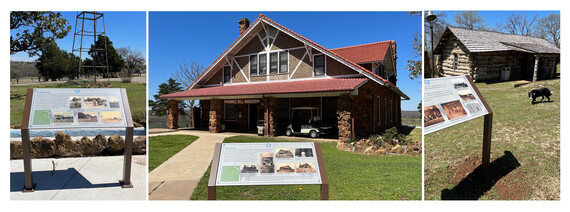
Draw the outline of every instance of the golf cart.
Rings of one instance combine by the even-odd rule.
[[[290,119],[290,123],[287,127],[286,134],[287,136],[300,135],[308,135],[312,138],[316,138],[322,135],[330,133],[332,127],[328,126],[323,126],[320,115],[318,117],[318,108],[312,107],[296,107],[292,109],[292,114]]]

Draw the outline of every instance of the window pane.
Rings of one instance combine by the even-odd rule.
[[[267,72],[267,54],[259,54],[259,74],[266,74]]]
[[[277,52],[273,52],[275,53],[270,53],[270,73],[277,73],[278,69],[278,63]]]
[[[282,51],[284,52],[280,52],[279,57],[280,57],[280,61],[279,62],[280,66],[279,73],[287,73],[288,71],[288,52],[286,51]]]
[[[325,74],[324,56],[325,55],[316,55],[318,56],[314,56],[314,75],[317,76],[321,76]]]
[[[224,119],[227,120],[235,120],[236,118],[236,104],[225,104]]]
[[[231,81],[231,70],[230,66],[224,66],[223,70],[224,74],[223,72],[224,76],[224,83],[227,83]]]
[[[258,73],[258,72],[257,55],[254,55],[250,56],[250,75],[257,75]]]

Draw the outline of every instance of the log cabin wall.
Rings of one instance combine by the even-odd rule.
[[[452,35],[445,45],[441,55],[437,61],[437,65],[440,70],[440,72],[446,76],[471,75],[473,76],[472,71],[472,58],[466,48],[456,37]],[[454,64],[456,61],[456,55],[457,57],[457,68]]]

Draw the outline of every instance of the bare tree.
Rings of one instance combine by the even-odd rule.
[[[129,47],[121,47],[117,49],[118,54],[121,56],[124,61],[126,72],[123,77],[124,77],[123,81],[125,81],[125,79],[130,79],[128,80],[130,83],[130,80],[133,76],[134,71],[138,69],[142,69],[146,64],[146,62],[145,57],[144,57],[142,52],[138,50],[134,50]]]
[[[479,15],[477,11],[461,11],[457,13],[456,13],[454,17],[454,20],[458,27],[473,30],[482,30],[487,29],[484,18],[483,17]]]
[[[519,13],[514,13],[510,16],[509,16],[505,22],[498,24],[497,28],[501,31],[505,33],[522,35],[529,36],[533,35],[534,33],[534,24],[538,17],[538,14],[533,15],[535,16],[530,17],[526,14],[522,15]]]
[[[425,50],[427,50],[429,55],[430,54],[431,54],[430,44],[432,39],[430,35],[430,24],[433,24],[433,29],[434,39],[433,37],[434,44],[434,48],[435,48],[447,26],[449,25],[445,20],[448,14],[444,11],[433,11],[437,17],[437,19],[432,23],[430,23],[426,21],[424,21],[424,46],[426,46]]]
[[[560,47],[560,15],[558,14],[550,14],[550,15],[542,18],[538,20],[536,28],[536,32],[537,36],[545,39],[548,40],[553,43],[558,47]]]
[[[196,79],[203,71],[204,70],[204,66],[203,65],[193,61],[193,60],[188,61],[190,62],[185,61],[176,68],[175,67],[175,71],[171,72],[171,77],[181,84],[183,88],[187,89]],[[194,100],[187,100],[187,104],[190,108],[192,114],[196,101]],[[192,123],[192,126],[195,126],[194,123]],[[193,117],[191,120],[193,121]]]

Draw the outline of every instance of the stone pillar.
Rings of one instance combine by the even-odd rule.
[[[340,141],[343,142],[350,139],[352,136],[352,101],[349,95],[347,94],[342,94],[338,99],[337,106],[338,132],[338,136]]]
[[[209,121],[209,132],[212,133],[217,133],[221,132],[221,123],[223,112],[223,100],[215,99],[211,100],[210,100]]]
[[[264,108],[265,131],[264,133],[266,137],[274,137],[276,134],[276,127],[277,127],[276,123],[277,119],[276,115],[277,111],[277,100],[276,98],[268,97],[270,98],[265,98],[263,99],[265,107]]]
[[[209,129],[209,117],[210,105],[210,101],[208,100],[200,100],[200,129]]]
[[[539,62],[539,56],[537,55],[535,55],[534,69],[533,76],[533,81],[534,83],[537,79],[538,66]]]
[[[176,100],[168,100],[168,116],[167,125],[168,129],[178,129],[178,101]]]

